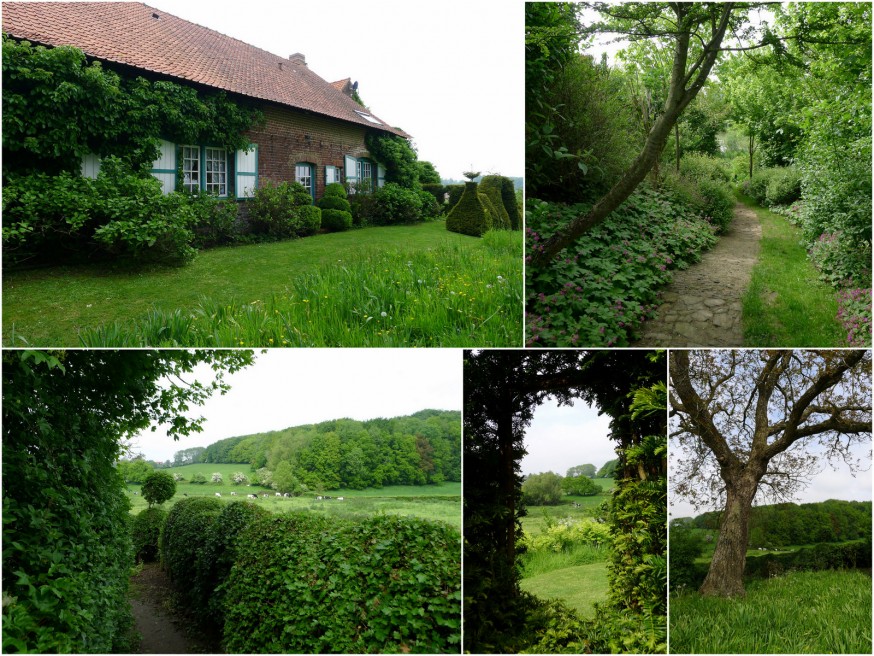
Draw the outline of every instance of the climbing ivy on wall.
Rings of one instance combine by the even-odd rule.
[[[115,155],[136,170],[152,163],[158,155],[158,141],[160,137],[180,143],[207,143],[233,150],[246,148],[248,141],[242,134],[263,118],[258,110],[232,101],[222,92],[207,92],[165,80],[125,77],[96,61],[90,61],[82,51],[72,47],[49,48],[14,39],[3,34],[2,111],[3,174],[41,172],[53,174],[78,171],[82,156],[92,152],[102,156]]]
[[[371,131],[366,134],[365,143],[372,157],[386,168],[386,182],[394,182],[404,187],[419,190],[421,186],[419,180],[419,167],[416,152],[407,139],[394,135]]]

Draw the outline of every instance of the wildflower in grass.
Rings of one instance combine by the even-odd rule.
[[[387,312],[383,311],[381,313],[381,317],[388,317]]]

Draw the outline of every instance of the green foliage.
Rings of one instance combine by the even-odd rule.
[[[332,183],[326,185],[324,190],[323,199],[326,197],[337,197],[345,199],[347,198],[347,194],[345,186],[341,183],[338,182]],[[341,208],[333,208],[336,209],[343,209]]]
[[[386,168],[386,183],[395,183],[404,189],[417,190],[421,189],[419,178],[419,165],[416,152],[412,147],[407,139],[396,135],[373,131],[369,131],[365,136],[365,143],[372,157]]]
[[[321,224],[323,228],[329,232],[339,232],[351,228],[353,221],[351,212],[334,209],[321,209]]]
[[[373,204],[372,212],[367,223],[374,225],[392,225],[418,222],[422,220],[422,198],[417,191],[393,182],[389,182],[372,194]]]
[[[715,228],[717,233],[725,232],[732,220],[733,216],[734,199],[728,188],[723,184],[706,179],[700,179],[697,184],[697,189],[702,201],[692,206]]]
[[[351,212],[351,206],[345,196],[333,195],[326,195],[317,202],[318,207],[323,210],[329,209],[330,210],[338,210],[346,212]]]
[[[563,490],[566,494],[580,496],[593,496],[599,494],[601,490],[600,486],[593,482],[592,479],[584,475],[566,477],[562,479],[561,484]]]
[[[447,205],[447,210],[451,210],[460,200],[465,190],[466,186],[465,184],[453,184],[451,185],[447,185],[447,190],[449,194],[449,197]]]
[[[207,480],[205,475],[201,473],[196,473],[198,474],[193,475],[190,482],[193,484],[206,484]]]
[[[567,552],[577,545],[585,545],[598,547],[611,545],[611,535],[610,528],[605,524],[590,520],[576,521],[571,520],[552,523],[544,531],[537,535],[531,536],[526,535],[523,543],[529,552],[547,551],[556,552]]]
[[[704,548],[704,543],[700,532],[674,524],[669,531],[669,548],[670,586],[671,590],[698,589],[707,571],[702,568],[696,566],[695,559],[700,556]]]
[[[447,527],[418,520],[390,517],[376,517],[357,523],[331,521],[308,514],[294,514],[255,521],[239,537],[247,548],[240,550],[226,585],[224,647],[231,653],[318,653],[327,651],[351,653],[450,652],[460,647],[460,535]]]
[[[779,205],[788,205],[799,199],[801,195],[801,176],[800,172],[793,168],[787,167],[788,168],[773,169],[765,193],[765,202],[768,206]]]
[[[137,562],[152,562],[158,559],[159,553],[159,539],[160,533],[167,516],[167,511],[161,508],[150,508],[143,510],[132,519],[132,539],[134,556]]]
[[[526,343],[530,346],[623,346],[634,338],[638,325],[652,315],[657,305],[658,291],[671,280],[671,269],[687,267],[700,258],[700,252],[716,243],[713,228],[689,207],[678,203],[674,197],[642,186],[603,223],[587,233],[576,244],[574,251],[556,259],[549,268],[535,271],[527,269],[527,328]],[[588,213],[589,205],[562,206],[528,198],[526,209],[526,231],[527,253],[532,253],[557,230],[578,215]]]
[[[515,230],[522,230],[521,211],[521,194],[518,200],[514,184],[511,178],[501,177],[501,195],[504,207],[506,209],[510,223],[510,229]]]
[[[868,539],[838,544],[817,544],[785,553],[769,553],[747,557],[744,572],[744,576],[764,578],[778,576],[791,571],[810,571],[866,568],[871,562],[871,542],[869,534]]]
[[[166,519],[160,538],[160,553],[162,565],[187,602],[195,604],[206,602],[211,591],[206,578],[202,575],[203,567],[203,553],[210,529],[224,508],[224,504],[215,497],[190,497],[179,500],[170,511]]]
[[[424,186],[427,185],[440,185],[442,184],[440,175],[432,163],[427,161],[417,161],[419,182]]]
[[[254,197],[247,202],[249,223],[256,234],[263,234],[275,239],[313,235],[321,223],[321,212],[312,206],[312,198],[308,190],[297,182],[284,182],[275,183],[267,179],[255,192]],[[316,214],[319,220],[315,221]]]
[[[422,204],[421,216],[423,220],[433,220],[440,216],[443,208],[442,203],[438,203],[433,194],[427,191],[424,190],[417,192]]]
[[[141,491],[142,497],[151,505],[159,505],[172,498],[176,491],[176,482],[171,474],[161,471],[155,471],[147,476],[142,486]]]
[[[711,156],[699,154],[690,154],[685,155],[681,158],[680,169],[682,176],[695,181],[699,181],[703,179],[708,179],[715,182],[724,183],[728,183],[730,179],[722,161]]]
[[[491,217],[484,206],[477,189],[477,182],[467,182],[464,192],[459,200],[448,213],[446,221],[446,228],[450,231],[468,235],[480,237],[487,231],[492,228]]]
[[[154,471],[152,466],[140,458],[137,458],[131,461],[120,461],[117,466],[117,470],[119,474],[126,483],[131,483],[142,484],[150,474]]]
[[[201,404],[214,391],[225,388],[223,370],[237,370],[251,360],[251,353],[204,351],[103,351],[72,350],[65,352],[6,351],[3,355],[3,474],[2,481],[3,551],[3,649],[9,652],[111,653],[132,651],[128,639],[132,621],[127,596],[130,571],[133,561],[127,497],[115,464],[121,452],[120,438],[137,434],[154,423],[166,425],[170,436],[185,435],[198,428],[201,421],[185,417],[182,408]],[[158,383],[166,376],[187,376],[199,361],[213,364],[218,379],[200,387],[165,387]]]
[[[618,467],[619,463],[619,459],[614,459],[604,464],[598,471],[596,475],[597,478],[615,478],[615,473]]]
[[[43,172],[53,174],[78,172],[82,156],[91,153],[119,156],[132,170],[140,171],[157,157],[158,136],[180,143],[208,143],[234,150],[245,148],[249,143],[242,133],[261,120],[261,113],[232,101],[222,92],[202,91],[170,81],[123,77],[96,61],[89,63],[82,51],[71,47],[47,48],[17,41],[3,34],[3,174]]]
[[[493,218],[493,228],[498,229],[510,229],[511,227],[509,215],[503,200],[503,177],[495,175],[493,176],[486,176],[481,179],[478,189],[479,193],[488,197],[494,207]]]
[[[529,475],[522,484],[522,488],[523,502],[527,505],[535,505],[539,506],[548,505],[557,505],[561,500],[564,494],[562,487],[562,477],[552,472],[545,472],[543,473]]]
[[[847,333],[847,345],[865,347],[871,344],[872,338],[872,312],[871,289],[863,289],[852,288],[842,291],[839,295],[839,308],[837,317]]]

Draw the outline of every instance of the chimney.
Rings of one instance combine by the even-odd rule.
[[[305,56],[301,53],[294,53],[287,58],[293,63],[302,65],[307,66]]]

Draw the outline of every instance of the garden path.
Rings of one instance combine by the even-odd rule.
[[[203,641],[194,636],[188,635],[182,630],[184,625],[194,625],[182,618],[176,617],[170,609],[171,592],[172,588],[169,579],[157,563],[145,563],[141,572],[131,578],[132,595],[130,600],[136,628],[142,637],[137,653],[148,654],[172,654],[215,653],[214,649]]]
[[[762,230],[755,212],[738,202],[735,206],[733,220],[727,232],[721,236],[715,247],[703,255],[701,261],[685,270],[675,272],[674,280],[662,293],[663,304],[659,307],[657,317],[644,324],[641,338],[631,346],[686,347],[732,347],[743,346],[742,297],[750,282],[752,269],[757,261]]]

